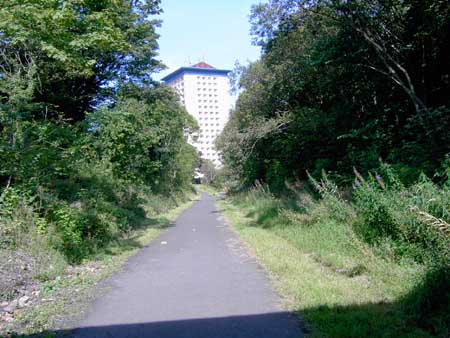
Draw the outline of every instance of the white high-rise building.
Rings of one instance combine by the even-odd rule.
[[[201,152],[201,157],[212,161],[217,165],[221,164],[218,154],[214,147],[214,141],[221,132],[229,118],[230,110],[232,107],[232,99],[230,93],[230,81],[228,75],[231,70],[217,69],[204,62],[201,62],[189,67],[182,67],[166,76],[162,79],[167,85],[175,89],[179,94],[180,100],[188,112],[197,120],[200,127],[200,133],[197,141],[192,142],[195,147]]]

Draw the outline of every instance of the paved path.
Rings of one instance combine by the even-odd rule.
[[[161,338],[300,338],[301,334],[295,318],[281,309],[279,299],[271,289],[266,275],[254,260],[248,256],[235,234],[225,226],[212,198],[203,192],[200,201],[181,215],[175,224],[149,245],[129,260],[124,271],[111,279],[112,291],[94,303],[91,310],[72,335],[78,338],[140,338],[144,337]]]

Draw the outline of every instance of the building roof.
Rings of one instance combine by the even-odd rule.
[[[202,61],[203,62],[200,62],[192,66],[192,67],[197,68],[205,68],[212,69],[216,68],[212,66]]]
[[[178,68],[178,69],[162,78],[161,81],[168,83],[172,81],[181,75],[185,73],[189,74],[193,74],[216,75],[228,75],[232,70],[218,69],[202,61],[198,63],[191,66]]]

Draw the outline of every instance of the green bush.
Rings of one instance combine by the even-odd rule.
[[[445,253],[444,247],[449,243],[450,228],[449,224],[450,218],[450,192],[447,185],[439,187],[423,174],[415,184],[408,187],[403,186],[398,177],[390,167],[384,164],[380,168],[379,173],[374,173],[365,179],[356,171],[354,198],[354,205],[357,215],[357,220],[355,224],[355,231],[373,245],[388,239],[392,241],[397,255],[402,256],[409,256],[418,261],[431,260]]]
[[[337,184],[330,180],[325,171],[322,171],[322,176],[319,182],[311,176],[308,172],[309,181],[313,187],[320,195],[322,199],[322,203],[327,211],[327,213],[330,217],[338,220],[352,223],[355,217],[354,209],[352,207],[344,198]]]
[[[263,227],[288,240],[301,243],[301,248],[311,252],[303,246],[316,245],[319,253],[311,257],[319,263],[334,270],[346,265],[345,274],[351,276],[360,273],[367,267],[359,265],[363,257],[368,258],[365,262],[371,269],[363,274],[370,274],[378,271],[380,262],[404,267],[421,267],[407,292],[396,295],[394,307],[400,317],[406,319],[408,327],[420,327],[430,334],[440,337],[448,337],[450,330],[450,292],[447,284],[450,279],[450,227],[449,223],[450,201],[449,181],[439,185],[422,174],[413,185],[406,186],[402,183],[394,169],[388,165],[382,163],[379,169],[364,176],[355,170],[356,179],[351,196],[347,194],[323,171],[320,180],[310,176],[310,185],[318,191],[318,197],[312,193],[304,182],[285,183],[289,193],[278,197],[272,193],[267,186],[259,184],[247,191],[234,195],[233,200],[248,211],[247,216],[253,220],[249,225]],[[350,253],[349,257],[341,258]]]
[[[26,243],[25,235],[29,232],[35,232],[42,233],[47,224],[46,219],[42,217],[36,212],[32,206],[33,199],[25,193],[15,188],[7,187],[0,195],[0,248],[14,248]]]

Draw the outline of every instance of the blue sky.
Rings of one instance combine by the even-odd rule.
[[[252,46],[249,31],[250,27],[248,20],[251,5],[260,2],[260,0],[224,0],[220,1],[202,0],[162,0],[162,7],[164,12],[159,18],[163,20],[162,27],[158,29],[160,50],[160,58],[168,68],[160,73],[155,75],[155,79],[159,79],[180,67],[195,63],[203,60],[217,68],[232,69],[236,60],[244,63],[258,59],[260,52],[260,47]]]

